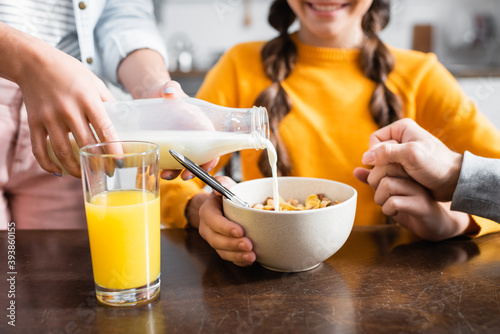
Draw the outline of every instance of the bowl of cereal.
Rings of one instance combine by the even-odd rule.
[[[223,203],[224,215],[229,219],[239,224],[243,227],[246,236],[252,241],[257,262],[264,267],[271,270],[285,272],[297,272],[309,270],[315,268],[339,250],[348,238],[352,229],[356,209],[357,193],[354,188],[346,184],[326,179],[299,177],[278,177],[278,184],[280,203],[280,211],[275,211],[272,199],[273,193],[273,178],[265,178],[242,182],[235,185],[230,189],[234,194],[248,203],[253,207],[244,207],[224,198]]]

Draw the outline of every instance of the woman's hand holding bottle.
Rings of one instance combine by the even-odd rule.
[[[89,124],[93,126],[100,141],[105,141],[117,140],[117,136],[105,111],[102,102],[115,99],[101,80],[76,59],[62,52],[42,41],[0,22],[0,40],[3,46],[0,56],[4,60],[0,66],[0,75],[16,83],[21,89],[26,107],[33,151],[35,156],[42,168],[54,174],[61,174],[61,169],[49,159],[47,147],[47,136],[49,136],[56,155],[66,170],[72,175],[80,176],[80,168],[74,156],[68,135],[71,131],[79,146],[95,143],[96,139],[91,130]]]

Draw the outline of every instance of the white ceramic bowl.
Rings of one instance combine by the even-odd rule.
[[[269,211],[242,207],[226,199],[223,200],[224,215],[229,219],[239,224],[243,227],[246,236],[252,241],[256,255],[256,261],[266,268],[276,271],[289,272],[298,272],[313,269],[340,249],[347,239],[352,229],[355,215],[357,196],[356,190],[348,185],[334,181],[324,179],[297,177],[279,177],[279,195],[286,200],[293,198],[303,203],[309,195],[321,193],[333,201],[338,200],[343,203],[319,209],[299,211]],[[230,189],[233,193],[250,204],[263,203],[267,197],[272,197],[272,178],[264,178],[239,183]]]

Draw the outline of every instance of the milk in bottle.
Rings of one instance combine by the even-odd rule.
[[[276,154],[273,146],[269,139],[269,122],[266,109],[262,107],[244,108],[229,108],[216,105],[194,98],[185,97],[176,99],[166,99],[162,98],[112,102],[103,103],[121,142],[127,140],[146,141],[158,144],[160,148],[160,168],[166,170],[182,169],[182,166],[168,153],[169,149],[173,149],[200,165],[225,154],[245,149],[263,149],[267,148],[275,182],[273,193],[276,207],[279,207],[276,171]],[[47,143],[49,155],[54,162],[62,169],[61,165],[54,154],[48,137]],[[78,147],[70,133],[70,139],[76,159],[79,161],[78,152]]]

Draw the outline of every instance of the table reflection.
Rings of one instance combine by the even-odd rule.
[[[20,333],[40,332],[49,333],[134,333],[196,332],[213,333],[306,332],[344,333],[431,332],[450,333],[465,332],[500,332],[499,294],[500,290],[500,235],[490,235],[475,239],[458,238],[436,243],[422,241],[395,225],[374,227],[356,227],[341,250],[313,270],[300,273],[280,273],[265,269],[257,264],[247,268],[241,268],[221,259],[195,230],[162,230],[162,278],[160,298],[149,304],[131,308],[112,308],[98,305],[95,296],[87,231],[18,231],[16,235],[17,272],[16,283],[16,331]],[[6,255],[7,234],[0,231],[0,250]],[[11,333],[5,322],[0,322],[0,333]],[[0,291],[8,291],[7,280],[0,280]],[[3,293],[0,302],[6,307],[6,299]]]

